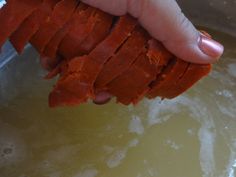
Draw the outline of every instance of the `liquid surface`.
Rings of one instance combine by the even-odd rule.
[[[19,57],[1,70],[0,76],[0,177],[202,177],[234,177],[236,165],[236,66],[236,39],[224,34],[212,32],[218,39],[224,43],[226,50],[224,57],[214,66],[214,70],[209,77],[205,78],[185,94],[173,100],[145,100],[135,107],[131,106],[127,107],[115,104],[114,101],[104,106],[96,106],[91,103],[77,107],[69,108],[49,109],[47,103],[47,96],[52,87],[54,81],[46,81],[42,79],[45,73],[40,68],[37,57],[33,51],[27,50],[23,56]]]

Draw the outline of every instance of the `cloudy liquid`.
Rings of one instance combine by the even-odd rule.
[[[181,96],[173,100],[145,100],[135,107],[131,106],[126,107],[112,102],[103,106],[96,106],[91,103],[71,108],[49,109],[47,103],[47,96],[52,87],[54,81],[46,81],[42,79],[45,72],[41,70],[39,64],[36,59],[37,57],[33,51],[27,50],[23,56],[19,57],[0,71],[0,177],[201,177],[235,177],[234,171],[236,167],[236,58],[236,38],[217,32],[210,32],[226,45],[226,52],[222,59],[214,66],[214,70],[209,77],[202,80],[193,88]]]

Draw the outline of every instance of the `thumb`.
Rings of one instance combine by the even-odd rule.
[[[137,14],[140,22],[147,30],[153,37],[159,40],[164,44],[166,48],[178,57],[187,61],[197,63],[211,63],[217,60],[222,54],[224,49],[221,44],[200,33],[193,25],[185,16],[182,12],[175,0],[143,0],[141,6],[141,12],[137,12],[134,8],[130,8],[131,14]]]
[[[180,8],[175,0],[111,0],[82,0],[82,1],[91,5],[99,8],[109,13],[116,15],[123,15],[128,12],[133,16],[137,18],[144,28],[155,38],[163,43],[166,48],[178,57],[182,59],[190,62],[206,64],[204,63],[211,63],[219,59],[223,52],[224,48],[221,44],[201,34],[186,17],[185,17]]]

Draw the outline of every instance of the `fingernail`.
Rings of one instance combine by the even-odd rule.
[[[101,92],[97,94],[95,100],[94,98],[93,102],[98,105],[102,105],[108,103],[111,99],[112,95],[107,92]]]
[[[223,53],[224,49],[223,45],[222,45],[218,42],[206,36],[201,34],[200,36],[199,43],[199,48],[200,48],[202,52],[211,57],[214,58],[218,59]]]

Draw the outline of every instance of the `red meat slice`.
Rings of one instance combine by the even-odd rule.
[[[109,33],[111,29],[113,18],[114,17],[102,11],[97,11],[96,14],[96,21],[97,19],[95,26],[94,25],[93,31],[91,31],[87,37],[80,45],[81,54],[82,53],[86,53],[86,54],[94,49],[99,43],[105,39],[105,38]]]
[[[79,47],[74,49],[76,49],[74,53],[78,52],[79,51],[83,51],[80,53],[84,53],[87,54],[99,43],[109,34],[110,27],[112,23],[112,16],[106,14],[106,13],[97,10],[95,16],[94,20],[96,22],[94,26],[93,31],[90,32],[88,37],[82,42]],[[71,28],[76,24],[82,14],[84,14],[84,13],[80,11],[84,9],[85,8],[80,6],[82,6],[81,4],[77,10],[77,11],[65,27],[58,32],[51,40],[48,44],[46,48],[45,47],[44,55],[49,57],[48,64],[47,68],[54,68],[58,63],[59,61],[57,56],[56,58],[56,54],[58,50],[59,45],[61,44],[63,39]]]
[[[187,69],[188,67],[188,63],[180,59],[173,59],[164,70],[160,75],[158,79],[151,85],[151,89],[147,94],[148,97],[150,98],[154,98],[158,96],[163,97],[163,93],[165,93],[167,89],[168,90],[174,89],[174,86],[177,81],[181,78]]]
[[[95,48],[89,55],[81,57],[77,57],[70,61],[66,72],[62,75],[57,84],[54,88],[49,97],[49,103],[50,107],[69,105],[74,105],[79,104],[86,101],[90,98],[94,98],[94,91],[93,87],[94,83],[104,64],[115,52],[124,42],[128,37],[135,27],[137,23],[133,18],[127,16],[125,17],[121,17],[119,21],[114,29],[108,37]],[[74,96],[72,102],[70,99],[72,94]]]
[[[17,51],[18,53],[22,53],[24,47],[31,38],[37,31],[39,28],[39,27],[46,19],[51,13],[53,9],[53,7],[61,0],[44,0],[43,2],[38,9],[33,12],[31,16],[30,16],[26,19],[24,21],[16,31],[11,35],[10,40],[12,44]]]
[[[144,54],[138,57],[134,64],[125,72],[120,76],[111,82],[108,86],[108,90],[111,94],[116,96],[118,102],[128,105],[131,103],[135,104],[139,102],[145,95],[149,89],[149,84],[156,79],[156,76],[160,73],[162,68],[167,65],[168,62],[172,56],[162,45],[155,40],[151,39],[148,43],[149,43],[148,50],[147,54]]]
[[[29,15],[41,5],[42,1],[43,0],[8,0],[6,4],[0,9],[0,49],[4,43],[7,39],[20,25]]]
[[[126,105],[130,104],[131,102],[136,103],[144,96],[148,89],[148,85],[150,82],[156,78],[155,71],[155,67],[154,65],[150,65],[148,58],[147,58],[144,53],[143,55],[139,56],[137,60],[137,64],[132,65],[131,67],[120,76],[112,81],[108,86],[108,92],[117,97],[117,101]],[[146,65],[146,67],[150,67],[148,71],[144,71],[142,67],[138,66],[138,62]]]
[[[56,67],[56,66],[60,61],[61,57],[58,55],[57,54],[58,48],[62,40],[73,25],[78,19],[79,21],[79,17],[84,10],[88,8],[88,6],[82,3],[77,7],[77,8],[75,12],[68,21],[63,28],[58,31],[52,38],[45,48],[44,52],[41,55],[41,60],[43,60],[43,67],[48,70],[51,70]]]
[[[68,21],[63,28],[58,31],[53,37],[47,45],[44,50],[43,55],[47,56],[48,57],[54,58],[56,56],[58,48],[61,42],[68,32],[73,26],[76,22],[77,21],[81,20],[80,19],[81,14],[85,13],[83,11],[87,9],[89,7],[81,3],[77,8],[75,12]]]
[[[31,39],[30,41],[32,45],[36,48],[39,53],[42,53],[47,44],[50,40],[56,33],[57,31],[61,29],[71,16],[75,10],[78,2],[77,0],[63,0],[56,4],[56,5],[51,15],[39,28],[39,29]]]
[[[192,64],[189,64],[187,69],[182,77],[176,82],[175,81],[175,85],[173,85],[173,88],[167,90],[163,90],[162,93],[162,97],[165,98],[171,99],[178,96],[194,85],[195,83],[203,77],[207,75],[211,70],[211,65],[202,65],[196,64],[190,63]]]
[[[63,39],[59,47],[59,54],[66,58],[72,58],[83,55],[83,54],[87,54],[87,52],[83,53],[81,50],[81,44],[86,38],[92,31],[96,23],[96,12],[99,11],[94,8],[90,7],[88,9],[83,12],[81,12],[79,16],[77,21],[74,23],[72,27]]]
[[[108,61],[106,63],[99,74],[96,80],[95,85],[96,88],[102,88],[118,76],[128,69],[135,60],[143,51],[149,37],[147,33],[140,27],[137,27],[136,29],[127,40],[119,51]]]
[[[167,65],[169,61],[169,59],[173,57],[173,55],[168,51],[167,50],[161,43],[154,39],[152,39],[148,41],[148,50],[147,55],[151,63],[156,64],[158,64],[159,67],[163,67]]]

